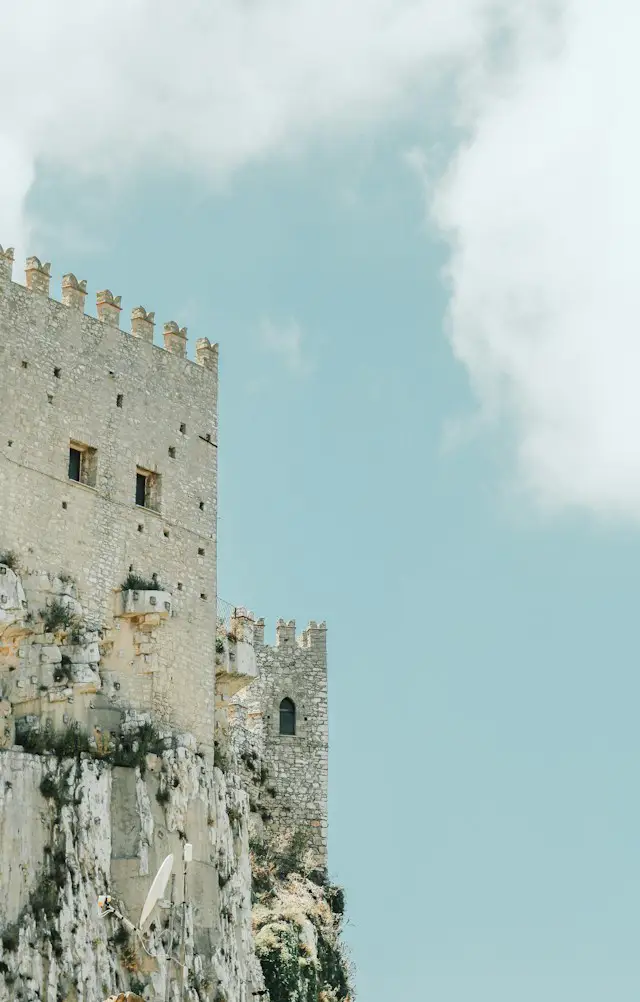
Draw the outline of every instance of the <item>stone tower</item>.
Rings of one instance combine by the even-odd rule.
[[[237,697],[247,729],[258,736],[275,788],[275,795],[270,808],[271,817],[267,826],[272,833],[287,838],[300,829],[308,836],[319,866],[325,869],[327,858],[328,735],[328,707],[326,625],[313,622],[296,638],[295,622],[281,620],[277,622],[275,647],[264,643],[265,624],[262,619],[255,622],[254,645],[258,678]]]
[[[26,286],[12,282],[13,253],[0,249],[0,551],[17,553],[30,607],[48,604],[51,581],[73,581],[99,643],[103,675],[126,706],[151,712],[159,721],[191,732],[206,746],[213,745],[215,668],[218,348],[205,339],[196,342],[196,363],[186,358],[187,332],[172,321],[164,325],[164,349],[153,344],[154,314],[138,306],[132,311],[130,332],[120,330],[121,301],[108,290],[97,293],[96,318],[85,314],[86,283],[67,273],[62,280],[61,302],[49,297],[50,266],[31,256],[26,263]]]

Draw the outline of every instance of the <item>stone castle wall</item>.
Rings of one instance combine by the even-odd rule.
[[[147,704],[162,721],[194,733],[203,743],[212,744],[215,680],[217,448],[217,348],[204,339],[196,344],[197,365],[186,359],[186,332],[173,323],[165,325],[165,350],[153,344],[153,316],[139,306],[132,313],[132,333],[119,330],[120,301],[108,292],[98,293],[97,319],[84,314],[85,285],[69,274],[63,278],[62,303],[49,298],[49,267],[32,258],[27,261],[27,287],[12,282],[12,253],[0,250],[0,552],[15,551],[24,574],[68,575],[75,580],[82,603],[97,628],[111,630],[114,663],[134,665],[134,655],[144,649],[144,636],[118,638],[119,587],[130,570],[146,578],[156,574],[162,590],[171,594],[171,614],[156,633],[154,655],[138,657],[140,679],[131,685],[131,703]],[[155,510],[135,504],[136,471],[150,472]],[[69,479],[69,448],[73,442],[86,449],[85,483]]]
[[[238,723],[258,736],[275,790],[266,829],[277,836],[290,837],[298,828],[307,834],[320,866],[325,867],[327,858],[328,736],[328,710],[326,625],[313,623],[296,639],[294,622],[279,621],[276,628],[276,645],[270,646],[264,644],[264,620],[256,622],[254,641],[258,678],[235,697]],[[295,705],[295,734],[280,733],[280,705],[285,698]]]

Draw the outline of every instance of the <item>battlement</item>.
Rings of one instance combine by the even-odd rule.
[[[29,256],[25,265],[25,288],[30,292],[57,302],[50,294],[51,262],[42,263],[37,256]],[[63,306],[89,317],[85,312],[85,303],[87,292],[87,280],[78,280],[72,272],[62,276],[60,302]],[[96,293],[96,319],[105,325],[120,330],[121,296],[115,295],[107,288]],[[172,320],[165,323],[163,327],[164,351],[187,360],[187,328]],[[130,334],[137,339],[153,344],[155,321],[155,313],[147,310],[142,306],[135,306],[131,312]],[[217,373],[218,357],[218,344],[213,344],[206,338],[197,339],[195,350],[195,363],[201,367]],[[7,280],[21,289],[20,283],[13,283],[14,248],[3,249],[0,244],[0,280]]]
[[[309,649],[326,652],[326,637],[327,627],[325,622],[310,621],[305,629],[300,635],[296,636],[296,625],[295,620],[286,621],[280,617],[276,624],[275,649]],[[254,623],[254,645],[259,646],[270,646],[265,644],[265,620],[261,618]],[[249,613],[252,619],[254,614]]]

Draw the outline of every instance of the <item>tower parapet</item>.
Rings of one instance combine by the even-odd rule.
[[[38,257],[32,256],[27,258],[25,271],[27,288],[36,293],[47,296],[49,295],[50,273],[51,266],[49,262],[42,264]]]
[[[10,247],[4,249],[0,243],[0,277],[3,277],[11,279],[14,259],[14,248]]]
[[[87,291],[87,280],[81,280],[79,281],[73,273],[67,273],[62,277],[61,295],[62,303],[70,308],[84,313],[84,308]]]
[[[187,335],[187,328],[181,328],[174,320],[164,324],[163,334],[164,342],[164,346],[166,350],[181,357],[186,357]]]
[[[131,333],[133,336],[152,343],[153,339],[155,322],[155,312],[147,312],[143,306],[138,306],[133,309],[131,313]]]
[[[121,296],[114,296],[109,289],[97,292],[96,305],[98,319],[112,327],[119,328],[120,324],[121,300]]]

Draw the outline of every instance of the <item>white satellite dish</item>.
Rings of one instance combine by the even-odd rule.
[[[141,913],[139,924],[139,929],[142,930],[149,919],[156,905],[163,895],[169,879],[173,866],[174,857],[173,854],[169,854],[162,863],[154,879],[150,888]]]

